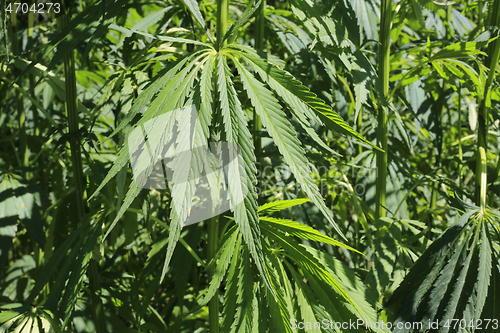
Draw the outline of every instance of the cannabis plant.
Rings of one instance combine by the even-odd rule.
[[[494,331],[498,328],[500,259],[500,129],[498,80],[500,1],[456,2],[421,0],[278,1],[178,0],[142,3],[124,0],[65,2],[50,12],[47,3],[28,4],[0,1],[0,98],[2,110],[0,118],[0,332],[384,332],[455,332]]]

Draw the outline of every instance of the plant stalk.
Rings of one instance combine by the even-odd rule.
[[[383,92],[382,100],[378,108],[378,133],[377,137],[379,146],[384,152],[377,151],[377,158],[376,162],[377,172],[376,195],[376,220],[386,216],[386,188],[388,161],[388,119],[386,111],[386,99],[389,93],[390,52],[390,33],[392,21],[392,0],[382,0],[381,5],[381,24],[379,34],[379,39],[380,43],[379,50],[379,66],[378,70]]]
[[[478,147],[479,157],[478,162],[480,162],[478,173],[480,176],[480,187],[479,200],[479,204],[481,211],[484,211],[486,207],[486,200],[487,178],[487,162],[485,149],[482,147]]]
[[[79,118],[77,104],[77,98],[76,83],[75,68],[74,53],[72,49],[64,58],[64,69],[65,81],[66,101],[65,105],[68,124],[68,130],[70,141],[70,146],[72,165],[74,174],[75,190],[77,198],[77,208],[80,219],[85,215],[86,208],[85,197],[85,184],[79,138]],[[62,29],[69,25],[70,19],[70,14],[67,13],[61,16],[62,22]]]
[[[217,218],[214,217],[209,220],[208,233],[208,253],[207,253],[209,260],[215,259],[218,248],[218,235],[219,227]],[[220,329],[219,322],[219,305],[218,292],[216,292],[212,299],[209,302],[209,329],[210,333],[219,333]],[[216,265],[211,265],[208,272],[211,279],[214,276],[216,267]]]
[[[219,52],[227,43],[227,41],[222,41],[224,36],[228,29],[228,22],[229,0],[217,0],[217,35],[216,33],[218,50]],[[219,226],[217,217],[213,217],[208,222],[208,236],[207,263],[215,259],[218,248],[218,242]],[[214,295],[208,304],[209,310],[209,329],[210,333],[220,333],[219,316],[219,295],[216,291]],[[215,273],[216,265],[212,265],[208,271],[209,278],[212,279]],[[214,109],[218,108],[217,103],[214,103]],[[214,114],[217,115],[217,110],[214,110]],[[218,91],[215,88],[214,91]]]
[[[217,0],[217,28],[216,33],[218,49],[220,49],[227,44],[227,41],[222,42],[224,36],[228,29],[228,21],[229,1],[227,0]]]
[[[461,105],[462,99],[462,94],[461,83],[459,83],[458,98],[458,115],[459,119],[458,123],[459,123],[458,129],[459,145],[459,154],[460,164],[458,169],[459,177],[459,185],[461,189],[463,186],[462,170],[463,168],[463,157],[462,140],[461,142],[462,134],[462,103]]]
[[[494,80],[496,70],[500,57],[500,42],[498,38],[490,43],[486,52],[487,53],[486,64],[489,69],[488,75],[484,89],[484,94],[481,98],[478,116],[478,134],[476,164],[476,182],[475,186],[476,202],[478,204],[483,208],[483,203],[485,204],[485,199],[487,188],[486,170],[487,162],[487,154],[488,150],[487,143],[488,123],[489,115],[491,87]],[[491,15],[489,18],[489,26],[500,26],[500,0],[495,0],[492,5],[489,11]]]
[[[255,13],[255,48],[259,50],[264,50],[265,44],[264,32],[265,22],[264,10],[265,4],[265,0],[262,0],[258,8]],[[253,114],[253,130],[255,134],[260,133],[262,129],[262,123],[260,117],[254,109]],[[262,150],[262,141],[260,136],[254,136],[254,144],[256,156],[260,154]]]
[[[81,224],[85,215],[87,210],[86,199],[86,183],[85,176],[83,172],[83,162],[81,156],[79,133],[79,117],[77,105],[77,97],[75,67],[74,53],[72,49],[64,58],[64,67],[66,98],[65,106],[68,123],[68,133],[69,131],[71,157],[74,176],[74,181],[78,215]],[[98,271],[98,265],[95,259],[91,258],[88,270],[95,328],[97,333],[107,333],[102,302],[100,296],[100,281]],[[61,28],[63,29],[70,24],[70,12],[66,11],[61,17]]]
[[[29,179],[29,174],[26,169],[29,165],[29,153],[27,145],[26,120],[26,115],[23,100],[22,94],[18,91],[16,91],[16,105],[18,118],[19,128],[19,151],[20,163],[19,167],[23,169],[22,174],[25,179]],[[12,50],[15,57],[21,54],[21,47],[20,42],[18,36],[18,24],[17,15],[13,10],[11,13],[12,35]],[[15,68],[14,72],[18,75],[20,74],[19,70]],[[18,85],[22,86],[21,81]]]

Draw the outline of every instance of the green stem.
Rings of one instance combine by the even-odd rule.
[[[89,285],[91,293],[91,301],[92,303],[95,328],[97,333],[104,333],[108,332],[106,328],[102,301],[100,295],[101,289],[98,269],[98,265],[95,259],[91,258],[89,265]]]
[[[487,162],[485,149],[483,147],[479,147],[478,150],[479,156],[478,160],[479,164],[478,174],[480,177],[479,182],[480,180],[480,191],[478,197],[478,202],[480,207],[482,211],[484,211],[486,207],[486,200],[487,178]]]
[[[264,33],[265,21],[264,10],[265,4],[265,0],[263,0],[260,4],[258,9],[257,9],[255,13],[256,17],[256,21],[255,42],[255,48],[261,50],[265,49],[264,48],[265,42]]]
[[[33,35],[33,30],[35,17],[35,13],[31,11],[29,11],[28,16],[28,50],[32,50],[34,46]],[[33,103],[31,107],[33,114],[33,118],[34,128],[35,132],[33,133],[35,136],[39,136],[38,117],[37,107],[36,107]],[[35,85],[35,78],[34,76],[31,72],[29,75],[29,86],[32,87]]]
[[[255,48],[259,50],[264,50],[265,46],[264,30],[265,24],[265,18],[264,14],[265,0],[260,3],[259,7],[255,13],[256,18],[255,25]],[[253,130],[255,134],[260,133],[262,129],[262,123],[260,118],[254,109],[253,114]],[[262,141],[260,136],[254,136],[254,144],[256,156],[260,154],[262,150]]]
[[[487,155],[488,150],[487,145],[488,122],[489,116],[490,100],[491,89],[500,57],[500,42],[498,38],[488,45],[486,63],[489,68],[489,71],[486,83],[484,89],[484,94],[481,98],[479,111],[478,114],[478,139],[477,144],[478,146],[476,160],[476,185],[475,183],[476,202],[483,208],[483,203],[485,203],[485,199],[487,187],[486,173]],[[488,11],[492,14],[489,19],[489,25],[494,26],[500,26],[500,0],[495,0],[492,5],[492,8]]]
[[[358,114],[357,121],[357,128],[356,128],[359,133],[362,133],[363,117],[363,107],[360,107]],[[360,145],[358,145],[358,155],[360,155],[363,151],[363,147]]]
[[[73,166],[75,191],[77,198],[77,208],[79,217],[82,218],[85,214],[86,206],[85,201],[85,186],[79,138],[78,139],[79,123],[79,118],[77,106],[77,98],[76,83],[75,68],[74,53],[72,49],[64,58],[64,66],[66,98],[65,108],[68,121],[68,129],[70,141],[71,158]],[[63,29],[70,23],[70,14],[68,13],[61,16]]]
[[[82,221],[87,209],[86,200],[86,183],[83,171],[83,164],[81,156],[80,143],[78,134],[79,130],[79,116],[77,106],[77,97],[75,67],[74,53],[72,49],[64,58],[64,71],[65,77],[66,99],[65,105],[68,122],[68,127],[70,142],[70,147],[72,164],[74,175],[75,192],[77,197],[77,210],[80,221]],[[90,261],[88,270],[95,329],[97,333],[107,333],[102,301],[100,295],[100,280],[98,270],[98,264],[93,257]],[[61,16],[61,28],[63,29],[70,24],[70,11]]]
[[[483,20],[483,5],[484,5],[483,1],[479,0],[477,4],[478,12],[478,26],[483,26],[482,22]]]
[[[392,0],[382,0],[381,7],[381,24],[379,34],[380,45],[379,48],[379,77],[382,85],[383,99],[378,108],[378,143],[383,152],[377,151],[377,172],[376,195],[376,218],[379,219],[386,216],[386,184],[388,161],[388,119],[385,106],[389,91],[390,52],[390,34],[392,19]]]
[[[19,153],[21,160],[21,166],[24,170],[22,174],[23,174],[24,178],[29,179],[29,173],[26,169],[29,165],[29,152],[27,148],[27,141],[26,116],[24,108],[24,104],[21,95],[17,90],[16,95],[18,113],[19,129]]]
[[[458,98],[458,113],[459,119],[458,123],[459,123],[458,129],[459,145],[459,155],[460,163],[458,171],[459,175],[459,184],[460,188],[463,188],[463,180],[462,176],[463,162],[463,152],[461,138],[462,140],[462,106],[461,101],[462,103],[462,97],[461,82],[459,83]]]
[[[221,42],[228,29],[228,20],[229,0],[217,0],[217,40],[218,52],[227,44],[227,41]],[[217,218],[215,217],[208,220],[208,235],[207,262],[215,259],[218,248],[218,239],[219,227]],[[220,329],[219,320],[219,293],[217,291],[208,303],[209,311],[209,329],[210,333],[219,333]],[[208,275],[211,280],[215,273],[216,266],[213,265],[209,268]],[[215,102],[214,106],[215,110],[214,114],[218,113],[216,109],[219,108]]]
[[[218,49],[220,49],[226,45],[227,41],[221,42],[224,36],[228,29],[228,22],[229,0],[217,0],[217,36],[216,34],[217,39]]]
[[[24,107],[23,98],[20,92],[16,90],[16,104],[18,117],[19,127],[19,148],[20,163],[19,167],[23,169],[22,173],[24,178],[29,179],[29,173],[25,170],[29,165],[29,152],[27,146],[26,120],[26,116]],[[12,35],[12,46],[13,54],[16,56],[21,54],[21,48],[18,37],[18,30],[17,26],[18,24],[17,15],[13,10],[11,13]],[[16,76],[20,74],[19,70],[16,69],[15,72]]]
[[[208,233],[208,251],[207,256],[210,261],[215,258],[218,248],[218,235],[219,227],[217,218],[214,217],[209,220]],[[212,299],[209,302],[209,329],[210,333],[219,333],[220,328],[219,325],[219,305],[218,292],[216,292]],[[208,273],[211,279],[215,273],[216,265],[211,265],[209,269]]]

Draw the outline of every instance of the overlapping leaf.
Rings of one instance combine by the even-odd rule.
[[[237,53],[245,58],[254,70],[258,73],[262,80],[268,84],[278,96],[280,96],[290,107],[291,112],[296,116],[300,123],[306,131],[315,141],[324,146],[323,142],[317,135],[311,133],[310,125],[307,118],[315,120],[319,122],[318,116],[326,123],[329,128],[344,135],[352,137],[371,146],[376,148],[373,144],[360,135],[335,112],[306,87],[297,80],[288,72],[270,64],[267,59],[268,54],[258,53],[250,48],[236,45],[233,48],[243,51]],[[331,150],[327,146],[326,150]],[[311,110],[315,112],[311,114]]]
[[[486,225],[491,218],[478,210],[470,210],[460,218],[460,220],[443,233],[424,253],[410,270],[398,289],[394,293],[388,304],[399,304],[395,324],[407,322],[422,322],[423,330],[428,329],[429,322],[440,321],[439,329],[430,331],[443,332],[454,331],[453,324],[453,319],[457,318],[464,319],[467,323],[476,322],[479,318],[486,300],[486,293],[492,272],[491,244]],[[399,328],[394,332],[410,332],[409,328]],[[464,292],[471,288],[472,292]]]
[[[228,188],[235,220],[254,260],[264,280],[269,288],[271,287],[270,283],[265,272],[265,268],[263,264],[262,249],[260,234],[260,230],[258,226],[257,205],[256,201],[257,197],[255,190],[256,179],[255,156],[251,137],[244,114],[235,89],[232,83],[228,66],[226,61],[222,54],[218,55],[218,67],[217,78],[222,117],[225,131],[223,136],[227,142],[237,144],[241,150],[241,154],[237,157],[239,163],[230,165],[228,172],[229,183]],[[241,201],[240,197],[243,193],[247,193]],[[230,151],[229,154],[235,154],[235,151]],[[231,161],[235,158],[230,156]]]
[[[311,175],[311,170],[309,166],[302,147],[293,128],[287,119],[278,102],[269,90],[268,90],[237,60],[233,58],[245,88],[254,107],[261,118],[263,124],[274,140],[285,161],[291,168],[294,175],[304,191],[325,216],[340,235],[344,235],[334,220],[331,211],[327,208]]]

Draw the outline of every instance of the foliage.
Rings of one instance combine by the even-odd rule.
[[[320,332],[364,332],[334,325],[352,321],[393,323],[393,327],[369,327],[374,332],[415,332],[403,324],[421,322],[430,332],[475,332],[479,320],[500,319],[500,159],[500,101],[497,71],[500,54],[500,2],[443,2],[422,0],[342,1],[177,1],[139,3],[122,0],[80,1],[58,15],[7,12],[7,2],[0,2],[0,101],[2,106],[0,148],[0,330],[8,332]],[[204,169],[221,165],[228,156],[204,155],[197,150],[172,158],[174,185],[150,189],[150,181],[160,173],[143,155],[133,155],[141,146],[140,130],[147,134],[148,156],[161,156],[179,128],[172,121],[155,127],[151,121],[173,113],[186,118],[190,109],[199,115],[194,132],[175,138],[175,149],[187,150],[191,141],[199,148],[223,141],[235,146],[225,173],[230,210],[199,223],[186,224],[195,205],[198,177]],[[220,196],[217,173],[207,174],[213,198]],[[453,319],[467,321],[466,327],[453,328]],[[135,174],[135,161],[146,171]],[[430,322],[440,322],[439,327],[426,327]]]

